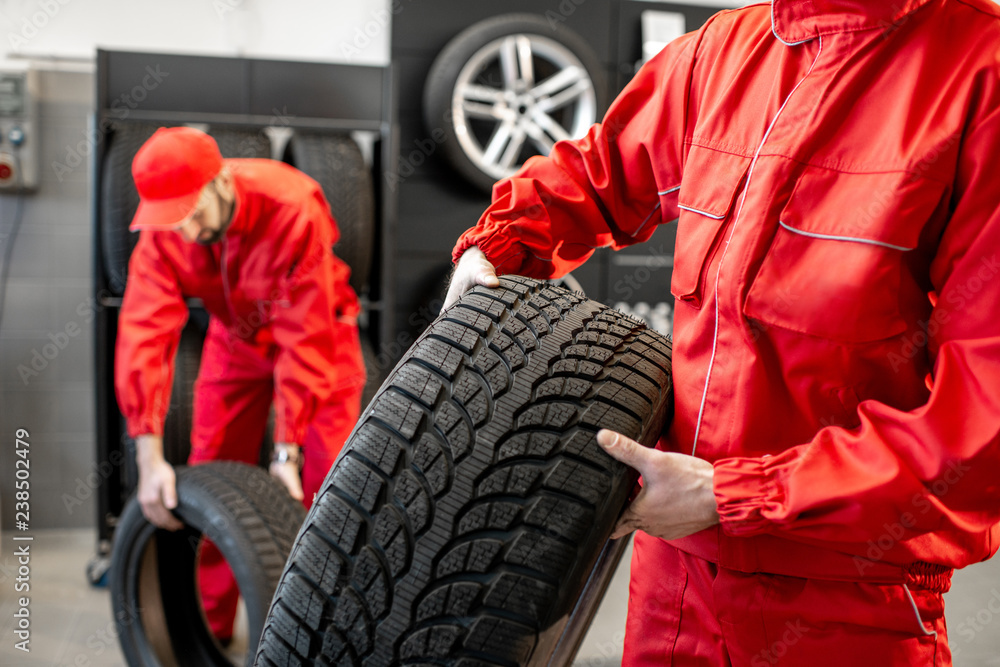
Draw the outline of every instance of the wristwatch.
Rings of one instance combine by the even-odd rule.
[[[302,459],[300,447],[275,447],[271,457],[271,463],[284,464],[290,462],[296,464],[300,467],[302,466]]]

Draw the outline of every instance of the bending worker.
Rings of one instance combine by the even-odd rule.
[[[942,597],[955,569],[992,557],[1000,542],[1000,192],[994,163],[1000,152],[1000,7],[987,0],[778,0],[720,13],[699,30],[676,40],[644,66],[586,138],[561,143],[494,187],[492,206],[454,248],[456,267],[448,303],[474,284],[497,285],[494,271],[551,279],[584,263],[596,247],[621,247],[647,240],[658,224],[678,220],[671,290],[675,303],[673,369],[675,416],[657,449],[646,449],[610,431],[597,436],[607,453],[639,470],[645,486],[618,523],[616,535],[635,533],[624,665],[950,665]]]
[[[211,316],[194,393],[190,464],[227,459],[256,465],[273,398],[275,410],[274,454],[269,471],[308,507],[357,419],[365,374],[357,332],[358,301],[348,282],[349,268],[331,252],[339,233],[318,183],[293,168],[269,159],[223,159],[213,138],[197,130],[180,127],[159,129],[136,153],[132,172],[141,201],[130,229],[142,231],[130,260],[128,281],[119,321],[116,356],[116,391],[129,434],[136,439],[139,478],[137,495],[145,517],[160,528],[177,529],[182,525],[169,511],[177,504],[174,469],[164,460],[162,434],[172,384],[173,360],[188,313],[185,298],[200,298]],[[214,545],[203,548],[200,575],[203,601],[213,632],[224,642],[231,637],[238,594],[228,568]]]

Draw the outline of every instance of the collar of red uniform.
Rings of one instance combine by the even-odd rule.
[[[906,16],[930,0],[772,0],[772,31],[782,42],[792,45],[811,40],[821,35],[875,29],[889,30],[902,24]]]
[[[232,221],[226,232],[227,234],[243,234],[249,227],[249,216],[246,215],[245,208],[242,204],[246,196],[245,191],[245,187],[240,177],[240,164],[229,159],[224,160],[224,164],[230,168],[235,196],[234,207]]]

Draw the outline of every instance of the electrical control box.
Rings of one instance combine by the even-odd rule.
[[[30,190],[37,187],[39,176],[39,163],[38,90],[37,73],[26,65],[6,63],[0,63],[0,192]]]

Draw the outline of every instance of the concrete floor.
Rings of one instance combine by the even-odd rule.
[[[16,593],[17,561],[13,554],[16,545],[10,533],[0,534],[0,663],[3,667],[40,666],[63,667],[114,667],[125,665],[117,641],[106,589],[94,589],[85,582],[85,567],[93,552],[94,536],[90,530],[62,530],[58,531],[35,531],[31,544],[30,605],[31,635],[30,654],[15,649],[14,618],[20,594]],[[949,628],[956,667],[1000,667],[1000,558],[957,572],[951,592],[946,596]],[[609,667],[620,664],[627,596],[627,556],[624,565],[619,571],[585,641],[574,667]]]

